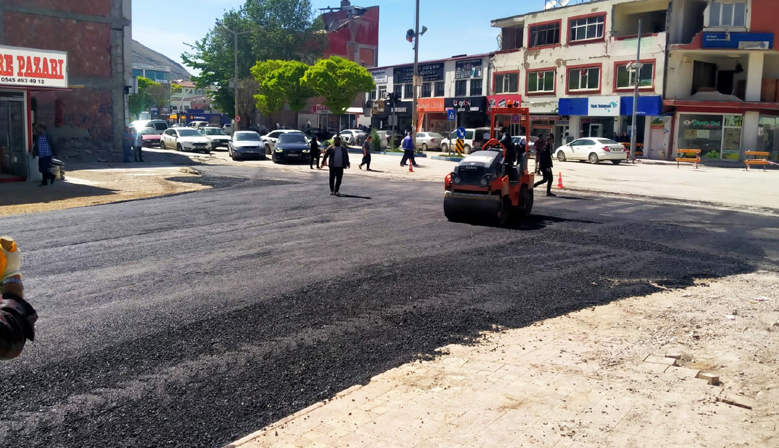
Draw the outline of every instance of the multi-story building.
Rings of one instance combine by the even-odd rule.
[[[137,77],[144,77],[160,83],[164,85],[170,85],[171,81],[171,70],[169,67],[161,66],[153,66],[135,63],[132,65],[132,76]]]
[[[131,0],[90,0],[68,1],[30,0],[1,0],[0,5],[0,119],[0,179],[35,179],[39,175],[31,155],[33,143],[33,124],[44,124],[55,138],[80,139],[91,144],[121,147],[122,129],[126,121],[126,87],[131,76],[132,56],[131,21]]]
[[[662,99],[666,67],[667,22],[670,0],[599,0],[494,20],[491,25],[501,29],[500,46],[492,62],[493,94],[521,95],[522,105],[531,109],[531,135],[552,134],[557,143],[584,136],[610,137],[630,132],[633,108],[634,79],[638,78],[640,96],[638,101],[637,140],[647,147],[646,155],[653,158],[665,158],[668,153],[669,138],[662,132],[653,132],[656,120],[663,116]],[[631,70],[631,62],[636,62],[639,40],[639,18],[642,24],[640,61],[643,65],[637,70]]]
[[[743,160],[745,150],[769,151],[774,162],[779,156],[779,53],[774,46],[774,36],[779,28],[779,3],[775,0],[674,0],[671,6],[668,60],[668,80],[664,104],[672,116],[664,118],[670,125],[673,148],[702,150],[702,157],[708,160]]]

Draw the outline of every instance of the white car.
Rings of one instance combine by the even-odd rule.
[[[610,161],[616,165],[627,159],[628,154],[623,145],[610,139],[594,137],[575,139],[568,144],[561,146],[555,151],[554,155],[559,161],[563,162],[569,160],[587,161],[591,163],[596,164],[604,160]]]
[[[416,146],[425,152],[429,149],[441,149],[441,144],[445,138],[440,134],[432,132],[420,132],[416,134]]]
[[[161,149],[175,149],[179,151],[201,151],[205,153],[210,153],[209,144],[209,140],[196,130],[191,128],[169,128],[163,132],[161,140]]]
[[[213,126],[208,122],[206,121],[192,121],[187,125],[188,127],[197,129],[209,126]]]
[[[346,144],[353,145],[362,145],[362,144],[367,136],[366,133],[360,130],[350,129],[342,130],[339,135]]]
[[[209,140],[209,149],[213,151],[217,149],[215,148],[222,147],[228,150],[228,145],[231,139],[231,137],[220,128],[216,127],[206,127],[198,129],[201,134]]]
[[[264,145],[266,155],[272,155],[279,138],[279,136],[285,133],[299,133],[304,135],[308,141],[308,137],[303,132],[296,130],[275,130],[261,137],[262,141]]]

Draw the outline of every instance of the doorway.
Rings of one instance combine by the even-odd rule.
[[[591,123],[589,127],[589,137],[601,137],[602,135],[602,124],[598,123]]]
[[[23,92],[0,92],[0,178],[7,177],[27,177],[27,150],[25,134],[26,125],[25,101]]]

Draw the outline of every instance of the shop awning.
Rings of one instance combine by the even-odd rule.
[[[680,100],[663,100],[663,106],[672,107],[678,110],[696,112],[712,112],[735,113],[740,113],[753,111],[758,112],[771,112],[775,114],[779,114],[779,103],[759,102],[748,102],[740,101],[736,102],[722,101],[702,101]]]

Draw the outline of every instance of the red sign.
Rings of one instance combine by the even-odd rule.
[[[314,105],[313,108],[313,112],[319,114],[325,114],[330,112],[329,108],[327,106],[323,105]]]
[[[235,122],[238,123],[240,123],[241,119],[241,117],[240,116],[236,116],[235,118]]]
[[[495,107],[508,107],[509,102],[514,102],[513,107],[521,107],[522,95],[516,94],[505,94],[501,95],[496,95],[488,96],[488,111]]]
[[[68,70],[67,61],[67,53],[63,52],[0,46],[0,85],[25,86],[40,86],[64,88],[68,88],[67,74]]]

